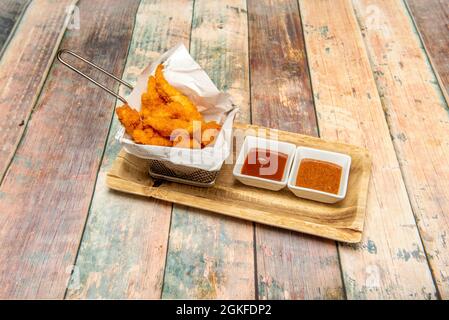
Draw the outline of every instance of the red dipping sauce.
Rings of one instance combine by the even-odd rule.
[[[245,161],[241,170],[241,174],[267,179],[278,181],[281,181],[284,175],[286,164],[288,159],[288,155],[265,149],[253,148],[248,153]]]

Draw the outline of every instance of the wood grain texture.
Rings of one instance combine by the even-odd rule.
[[[267,0],[259,1],[249,0],[248,3],[250,36],[249,40],[251,69],[251,85],[252,119],[253,123],[270,127],[317,136],[318,131],[314,108],[306,55],[305,53],[301,22],[297,2],[293,0],[283,0],[277,1]]]
[[[3,176],[20,140],[32,109],[35,104],[55,54],[65,28],[66,7],[75,1],[65,0],[56,2],[51,0],[34,1],[29,7],[9,44],[3,54],[0,61],[0,110],[0,121],[2,125],[0,131],[0,139],[2,143],[0,150],[0,181]]]
[[[343,153],[350,155],[352,159],[350,178],[348,184],[348,192],[344,200],[332,205],[298,198],[288,189],[273,191],[256,188],[242,184],[232,174],[234,163],[225,163],[222,168],[214,185],[208,188],[194,187],[176,183],[166,182],[156,185],[154,180],[147,177],[151,161],[140,159],[123,151],[119,154],[107,176],[106,183],[111,189],[138,195],[164,200],[229,216],[273,226],[346,242],[357,242],[361,240],[361,233],[365,216],[366,201],[371,165],[370,157],[365,149],[349,145],[332,142],[309,136],[255,126],[235,123],[235,141],[243,141],[246,136],[261,136],[302,146]],[[233,157],[237,156],[235,151]]]
[[[248,1],[249,16],[252,118],[254,124],[316,136],[318,132],[302,31],[302,27],[297,2],[288,0],[278,1],[265,1]],[[339,265],[337,249],[335,242],[314,237],[264,226],[256,225],[258,298],[265,299],[338,299],[344,296]],[[320,272],[316,272],[319,266]]]
[[[321,136],[328,139],[333,139],[366,147],[371,152],[373,159],[373,170],[368,199],[368,208],[363,241],[359,245],[339,246],[340,256],[347,296],[351,299],[432,299],[436,297],[436,291],[422,245],[401,173],[369,61],[357,21],[350,1],[318,1],[300,0],[301,13],[305,27],[305,39],[308,56]]]
[[[363,30],[363,34],[380,94],[408,193],[426,251],[442,299],[449,299],[449,251],[446,241],[449,225],[449,165],[449,109],[443,97],[420,41],[406,8],[402,2],[389,1],[357,0],[354,5],[358,19]],[[370,8],[377,8],[379,16],[376,25],[372,24]]]
[[[63,298],[81,238],[115,102],[108,94],[87,82],[62,65],[58,63],[52,67],[24,136],[1,186],[0,219],[0,298]],[[81,53],[88,59],[110,70],[115,74],[121,75],[132,31],[138,1],[91,1],[83,0],[78,3],[81,29],[67,31],[61,45]],[[111,81],[106,81],[107,85],[114,88]],[[51,0],[52,6],[57,4]]]
[[[91,299],[132,298],[160,299],[165,264],[172,205],[162,201],[129,196],[110,191],[106,185],[106,175],[122,146],[113,138],[120,127],[119,121],[114,117],[103,159],[100,169],[85,231],[76,264],[78,273],[71,278],[74,285],[79,279],[79,285],[70,287],[66,298],[73,299],[86,298]],[[138,10],[133,35],[123,77],[128,82],[134,84],[142,70],[163,52],[181,41],[188,47],[190,35],[193,1],[187,0],[170,1],[170,5],[166,1],[142,0]],[[121,87],[120,91],[123,97],[129,93],[127,87]]]
[[[408,5],[423,41],[433,67],[437,74],[436,75],[441,85],[445,89],[444,93],[448,103],[449,99],[449,21],[449,1],[445,0],[429,0],[425,1],[419,0],[407,0],[406,2]]]
[[[173,211],[169,245],[164,282],[163,298],[184,298],[253,299],[255,295],[254,273],[253,228],[251,223],[214,215],[207,212],[176,205]],[[213,1],[199,0],[195,1],[190,50],[193,57],[205,70],[220,90],[229,92],[241,109],[241,119],[249,120],[249,85],[247,39],[247,25],[246,2],[242,0]]]
[[[6,46],[8,41],[11,37],[15,27],[20,21],[22,15],[26,9],[31,0],[4,0],[0,2],[0,58],[5,45]]]

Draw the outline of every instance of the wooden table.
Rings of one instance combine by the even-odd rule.
[[[448,0],[216,0],[141,0],[1,0],[0,5],[0,138],[3,142],[0,151],[0,298],[228,298],[257,299],[449,299],[449,111],[448,107],[449,65]],[[357,245],[349,245],[233,219],[164,202],[112,192],[105,185],[105,176],[120,149],[113,137],[120,126],[113,115],[116,100],[54,60],[57,49],[68,47],[131,83],[150,61],[178,42],[183,42],[220,89],[230,93],[243,112],[238,120],[367,147],[374,156],[363,242]],[[104,83],[126,95],[127,90],[106,79]]]

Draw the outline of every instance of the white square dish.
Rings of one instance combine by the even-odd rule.
[[[296,196],[307,199],[327,203],[335,203],[344,199],[346,195],[351,163],[351,157],[345,154],[304,147],[297,147],[295,157],[288,181],[288,187]],[[342,167],[342,172],[340,180],[339,190],[338,194],[334,194],[312,189],[300,187],[296,186],[297,175],[302,159],[311,159],[324,161],[336,164]]]
[[[272,140],[251,136],[247,136],[244,141],[243,145],[238,156],[233,170],[233,174],[236,179],[243,183],[243,184],[270,190],[277,191],[285,187],[287,183],[291,166],[293,162],[296,149],[296,145],[289,143]],[[288,156],[285,167],[282,179],[283,180],[279,181],[263,178],[242,174],[241,172],[247,156],[250,151],[255,148],[268,150],[275,152],[286,154]]]

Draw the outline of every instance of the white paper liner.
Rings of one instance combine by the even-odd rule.
[[[223,125],[217,137],[214,144],[203,149],[193,149],[136,144],[126,133],[124,126],[119,130],[115,137],[124,147],[127,152],[141,158],[168,161],[174,164],[197,168],[209,171],[215,171],[220,169],[224,161],[229,155],[231,151],[231,145],[233,121],[239,109],[233,104],[229,95],[218,90],[206,73],[192,58],[183,44],[181,43],[164,53],[147,67],[138,78],[137,84],[127,99],[129,105],[140,111],[141,106],[141,95],[146,92],[148,79],[150,75],[154,74],[155,70],[160,63],[164,63],[164,75],[169,83],[189,97],[197,106],[206,121],[214,120]]]

